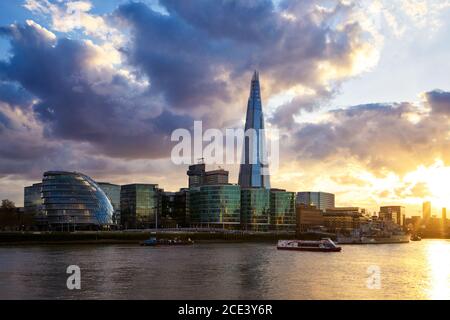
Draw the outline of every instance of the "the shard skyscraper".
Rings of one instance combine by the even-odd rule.
[[[248,134],[244,141],[242,159],[240,167],[238,184],[243,188],[262,187],[270,190],[270,181],[267,161],[263,161],[266,159],[266,144],[264,130],[264,121],[260,90],[259,75],[257,71],[255,71],[251,82],[250,95],[248,101],[245,128],[245,132]]]

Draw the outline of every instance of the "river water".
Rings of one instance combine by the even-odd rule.
[[[341,253],[323,253],[278,251],[273,243],[212,243],[181,247],[142,247],[134,245],[69,245],[0,247],[0,299],[450,299],[450,240],[424,240],[407,244],[371,245],[344,245]],[[66,272],[68,265],[78,265],[81,271],[81,290],[67,290],[66,280],[70,275]]]

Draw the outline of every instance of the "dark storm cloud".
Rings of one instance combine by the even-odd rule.
[[[356,23],[347,21],[350,7],[343,5],[328,5],[328,10],[321,13],[311,1],[283,1],[277,9],[271,1],[159,1],[169,14],[162,14],[141,3],[130,3],[122,6],[105,18],[111,27],[120,30],[128,41],[120,49],[124,59],[121,67],[129,68],[139,80],[148,79],[149,85],[147,89],[138,86],[114,67],[94,63],[100,53],[94,42],[70,39],[60,32],[58,37],[32,21],[26,23],[0,27],[0,36],[9,38],[11,50],[7,60],[0,60],[0,100],[5,104],[0,111],[1,138],[0,172],[37,172],[45,168],[53,169],[63,164],[69,168],[87,168],[87,163],[93,163],[98,168],[112,168],[94,155],[130,159],[169,157],[171,148],[170,135],[174,129],[192,127],[193,119],[204,120],[204,127],[220,127],[225,123],[232,125],[243,119],[246,104],[238,102],[239,96],[247,94],[251,72],[255,68],[260,70],[266,95],[280,92],[296,85],[312,88],[317,94],[317,99],[299,98],[288,106],[280,107],[272,122],[293,130],[292,115],[302,108],[306,110],[316,109],[321,99],[330,98],[333,86],[317,69],[320,62],[345,68],[351,65],[353,52],[363,41],[361,27]],[[292,19],[284,17],[280,10],[286,10],[298,18]],[[341,28],[335,28],[336,20],[341,22]],[[334,135],[332,131],[318,134]]]
[[[16,83],[6,82],[0,82],[0,97],[3,102],[20,107],[30,104],[33,97],[25,90],[21,86]]]
[[[90,71],[88,66],[90,59],[96,56],[94,48],[83,42],[66,39],[55,40],[39,30],[35,25],[17,25],[7,28],[2,28],[2,32],[11,37],[12,55],[10,61],[0,63],[0,73],[3,77],[16,82],[39,99],[39,103],[33,106],[34,115],[44,124],[45,137],[81,141],[86,141],[96,146],[100,152],[114,156],[129,158],[152,157],[164,157],[168,155],[170,144],[156,143],[167,139],[170,135],[172,126],[162,127],[162,123],[167,123],[176,118],[178,125],[187,125],[189,117],[184,117],[185,121],[181,121],[174,115],[167,111],[159,115],[155,110],[156,117],[139,119],[133,116],[138,110],[152,110],[151,96],[148,103],[142,103],[142,96],[131,97],[129,101],[126,96],[119,96],[113,91],[116,86],[123,90],[133,91],[128,85],[128,81],[118,74],[113,74],[111,82],[105,85],[111,89],[105,95],[96,91],[95,83],[91,82],[86,74]],[[102,70],[106,79],[111,70]]]
[[[331,65],[337,63],[344,69],[352,64],[352,54],[363,41],[362,28],[355,22],[345,24],[350,7],[338,5],[325,12],[318,12],[316,7],[311,1],[284,1],[283,7],[299,18],[288,19],[274,7],[272,1],[198,1],[190,2],[174,0],[164,0],[159,3],[167,10],[168,16],[153,11],[141,3],[132,3],[121,6],[115,14],[132,28],[133,43],[127,52],[130,63],[140,67],[148,76],[152,84],[152,90],[164,95],[170,107],[181,109],[209,108],[211,113],[219,113],[224,103],[232,105],[232,89],[246,90],[250,69],[260,69],[262,77],[270,84],[269,91],[276,92],[300,84],[313,88],[321,94],[329,95],[328,83],[323,83],[321,72],[317,70],[318,63],[325,61]],[[337,29],[332,25],[337,21],[344,22],[342,29]],[[244,88],[242,84],[243,75],[246,80]],[[229,78],[223,81],[223,73]],[[300,108],[297,104],[290,109]]]

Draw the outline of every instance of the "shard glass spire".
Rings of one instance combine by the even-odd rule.
[[[242,158],[239,175],[239,184],[242,188],[259,187],[270,189],[270,182],[268,168],[268,164],[265,160],[267,155],[266,150],[266,146],[264,130],[264,122],[260,90],[259,75],[257,71],[255,71],[251,83],[250,94],[248,102],[245,127],[246,137],[244,142]]]

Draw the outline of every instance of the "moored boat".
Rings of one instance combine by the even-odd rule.
[[[337,246],[330,238],[326,238],[317,241],[307,240],[279,240],[277,245],[277,249],[282,250],[307,251],[320,252],[337,252],[341,251],[341,247]]]
[[[145,240],[140,244],[143,246],[156,246],[165,245],[169,246],[178,245],[190,245],[194,244],[194,240],[193,242],[189,237],[187,240],[182,240],[177,238],[173,239],[157,239],[153,236],[152,238]]]

